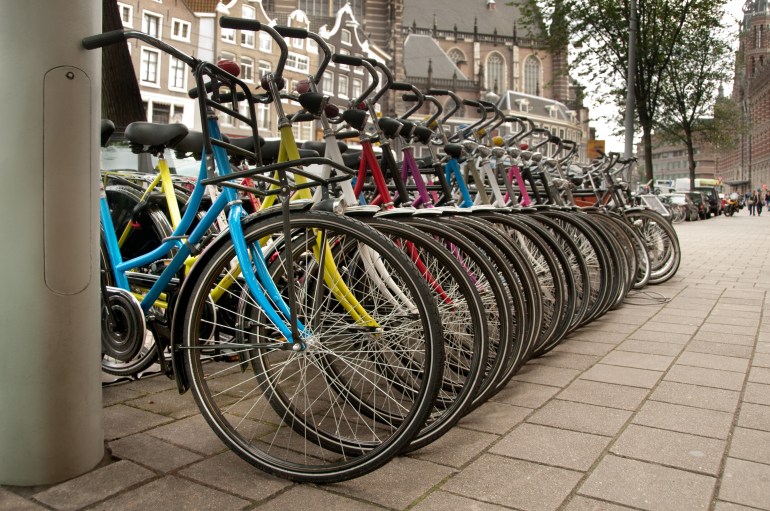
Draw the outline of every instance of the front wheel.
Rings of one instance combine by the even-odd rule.
[[[184,282],[174,320],[176,333],[180,332],[185,371],[198,406],[215,433],[240,457],[264,471],[296,481],[329,482],[348,480],[376,469],[401,451],[421,428],[432,409],[442,375],[444,339],[432,291],[406,255],[381,234],[357,221],[329,213],[310,211],[290,215],[292,246],[290,252],[283,240],[282,216],[258,215],[242,226],[253,266],[255,257],[266,257],[284,303],[288,303],[289,282],[282,268],[292,267],[299,325],[303,326],[302,343],[290,344],[255,301],[255,291],[244,284],[230,237],[220,237],[202,256]],[[230,317],[225,326],[210,319]]]

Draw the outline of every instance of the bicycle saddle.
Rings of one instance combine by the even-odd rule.
[[[383,117],[378,120],[378,125],[382,130],[385,136],[391,138],[395,136],[399,131],[401,129],[402,123],[395,119],[387,117]]]
[[[205,144],[202,131],[192,131],[187,133],[187,135],[173,147],[176,157],[181,159],[191,155],[197,160],[200,160],[203,150]],[[222,139],[226,142],[230,142],[229,138],[223,134]]]
[[[136,153],[146,153],[158,154],[163,152],[165,148],[172,148],[181,141],[188,135],[188,129],[185,125],[177,123],[173,124],[157,124],[146,122],[133,122],[126,127],[125,136],[130,143],[131,150]]]
[[[462,155],[463,149],[461,145],[457,144],[451,143],[444,146],[444,150],[446,154],[453,158],[459,159]]]
[[[102,119],[100,127],[101,139],[101,147],[105,147],[108,142],[110,137],[115,130],[115,125],[111,120],[107,119]]]

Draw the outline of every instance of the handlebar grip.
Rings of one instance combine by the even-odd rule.
[[[335,53],[332,56],[332,62],[345,65],[358,66],[362,66],[362,58],[349,55]]]
[[[199,88],[197,87],[193,87],[195,88],[191,88],[188,92],[188,96],[193,99],[194,99],[198,98],[199,94]],[[207,93],[211,92],[212,88],[212,82],[207,82],[204,87]]]
[[[481,108],[481,106],[479,102],[472,100],[467,99],[463,99],[462,101],[464,105],[469,106]]]
[[[415,102],[419,100],[418,96],[415,94],[408,93],[401,96],[404,101]]]
[[[82,44],[83,48],[90,50],[126,41],[127,39],[124,30],[121,29],[100,34],[89,36],[82,40]]]
[[[391,91],[392,90],[403,91],[412,91],[412,85],[408,83],[404,82],[392,82],[390,86]]]
[[[426,91],[427,94],[434,95],[449,95],[450,93],[448,90],[444,89],[431,88]]]
[[[289,37],[299,39],[304,39],[308,37],[308,30],[297,27],[279,26],[277,25],[273,27],[280,36],[285,37]]]
[[[261,31],[261,23],[256,20],[223,16],[219,21],[220,27],[225,28],[238,29],[242,30],[257,31]]]

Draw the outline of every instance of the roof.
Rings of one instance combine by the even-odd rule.
[[[207,12],[211,13],[215,12],[216,7],[220,0],[184,0],[184,1],[192,12],[197,13]]]
[[[526,29],[522,30],[522,16],[518,7],[511,2],[505,1],[496,2],[494,9],[487,9],[487,0],[404,0],[403,26],[410,27],[414,24],[420,28],[432,28],[435,19],[438,28],[444,30],[452,30],[456,24],[458,32],[473,32],[475,19],[480,34],[493,34],[496,28],[500,36],[509,36],[513,34],[514,23],[516,23],[518,35],[526,37]]]
[[[432,69],[432,77],[437,78],[441,78],[452,79],[455,72],[458,79],[466,79],[465,75],[463,74],[441,48],[435,40],[428,36],[412,34],[409,34],[405,40],[404,44],[403,57],[406,76],[413,77],[428,77],[428,72],[429,62]]]
[[[528,114],[533,116],[548,117],[563,121],[569,122],[571,109],[566,105],[560,102],[546,98],[509,90],[503,94],[498,104],[499,108],[504,111],[512,111],[516,112],[520,109],[519,104],[525,100],[528,105]]]

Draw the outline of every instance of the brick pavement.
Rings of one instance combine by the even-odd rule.
[[[74,480],[46,488],[0,487],[0,511],[53,509],[76,510],[214,509],[219,510],[330,509],[337,511],[386,509],[442,510],[446,509],[564,511],[641,509],[733,511],[770,508],[770,315],[764,316],[770,302],[770,214],[752,218],[743,214],[676,226],[683,249],[682,267],[674,280],[634,297],[628,304],[575,333],[553,352],[528,364],[499,395],[462,420],[456,428],[438,442],[357,480],[325,486],[292,484],[263,474],[230,453],[217,439],[199,415],[190,395],[178,396],[172,381],[159,376],[104,388],[104,425],[109,454],[98,468]],[[654,301],[665,296],[666,304]]]

